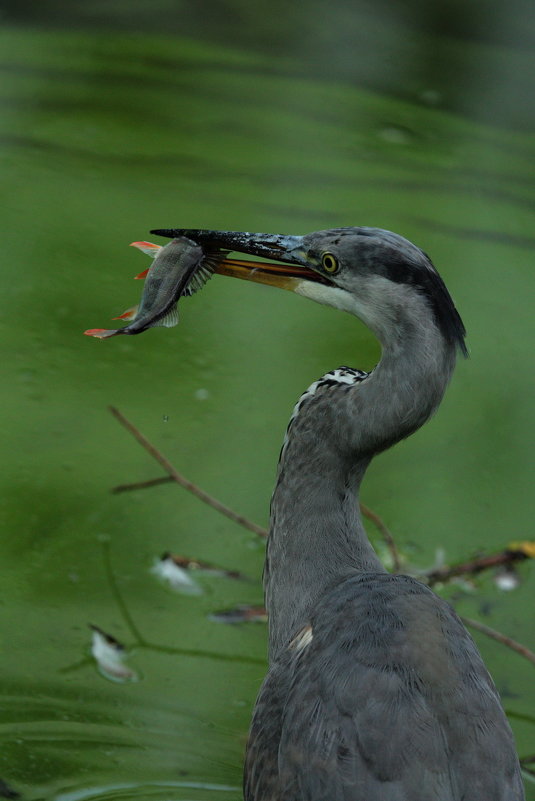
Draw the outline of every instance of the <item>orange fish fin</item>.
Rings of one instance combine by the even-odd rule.
[[[89,329],[83,332],[86,335],[94,337],[101,339],[107,338],[115,335],[119,333],[119,329],[110,330],[102,329]]]
[[[114,320],[118,319],[122,319],[128,321],[134,320],[136,316],[139,307],[137,305],[128,309],[120,315],[111,319],[115,319]]]
[[[135,247],[153,258],[155,258],[160,250],[162,249],[162,246],[150,242],[144,241],[136,241],[129,244],[134,247]]]

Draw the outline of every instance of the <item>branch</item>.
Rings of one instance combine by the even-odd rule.
[[[257,525],[245,517],[236,513],[180,474],[168,460],[117,408],[110,406],[109,409],[112,414],[134,437],[142,446],[162,467],[172,480],[193,494],[202,501],[236,523],[251,531],[259,536],[266,537],[267,533],[265,529]]]
[[[267,620],[267,612],[266,607],[246,605],[241,605],[234,608],[211,614],[210,618],[216,622],[229,623],[237,623],[255,621],[260,620],[264,622]],[[529,649],[505,635],[475,620],[467,618],[461,618],[462,622],[483,634],[510,648],[526,658],[531,662],[535,664],[535,655]],[[535,760],[535,757],[525,759],[525,761]]]
[[[360,509],[363,515],[373,522],[383,537],[392,557],[394,573],[399,573],[401,569],[401,560],[399,552],[395,542],[393,536],[380,517],[368,507],[361,503],[360,505]]]
[[[494,629],[483,624],[476,620],[469,618],[461,617],[463,624],[474,629],[487,636],[508,647],[527,659],[535,666],[535,654],[526,647],[509,637]]]
[[[170,482],[176,483],[190,492],[202,501],[235,522],[263,538],[267,537],[267,530],[229,508],[178,472],[165,456],[115,407],[110,407],[110,411],[119,421],[154,458],[169,475],[139,482],[117,485],[110,490],[116,494],[148,488]],[[498,554],[482,557],[450,567],[434,568],[419,577],[431,586],[441,582],[445,583],[456,576],[477,573],[490,568],[506,565],[532,557],[533,543],[516,543]],[[361,513],[374,524],[382,536],[391,554],[394,573],[400,572],[402,565],[401,557],[393,536],[380,516],[364,504],[360,504]]]
[[[438,582],[446,582],[455,577],[468,574],[473,575],[490,568],[506,565],[529,558],[528,552],[520,545],[517,547],[510,547],[499,553],[478,558],[449,567],[434,568],[422,575],[431,587]]]
[[[149,488],[166,483],[174,482],[191,492],[199,499],[226,515],[231,519],[262,537],[267,537],[267,530],[227,508],[219,501],[179,473],[170,463],[119,410],[110,406],[110,411],[119,421],[161,465],[168,472],[167,476],[131,483],[117,485],[110,490],[115,494]],[[401,559],[396,545],[393,536],[380,517],[367,506],[360,504],[362,514],[373,522],[383,537],[392,556],[394,571],[398,573],[401,568]]]
[[[110,412],[134,437],[142,446],[162,467],[168,475],[164,477],[131,484],[120,485],[111,490],[116,493],[151,487],[158,484],[173,481],[228,518],[258,535],[265,538],[268,531],[243,516],[236,513],[180,474],[168,460],[117,408],[109,406]],[[474,573],[492,567],[528,558],[532,555],[524,542],[516,548],[512,547],[500,554],[481,558],[449,568],[434,569],[424,576],[430,584],[440,581],[445,581],[454,576],[469,573]],[[511,638],[473,619],[461,618],[464,624],[509,647],[535,665],[535,653]],[[401,562],[398,550],[392,535],[380,517],[367,507],[361,504],[361,512],[374,523],[383,536],[392,556],[395,571],[400,570]]]
[[[150,488],[154,486],[166,483],[171,483],[175,480],[170,475],[135,483],[117,485],[110,490],[114,494],[118,494],[129,491]]]

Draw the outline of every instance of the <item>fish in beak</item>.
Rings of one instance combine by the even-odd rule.
[[[273,260],[278,263],[253,261],[230,258],[224,258],[218,261],[214,268],[216,273],[266,284],[297,292],[302,281],[331,285],[330,281],[323,275],[313,269],[314,265],[308,257],[303,245],[304,237],[291,235],[220,231],[196,229],[155,229],[150,233],[165,237],[185,236],[199,244],[205,253],[212,254],[222,251],[228,253],[232,251]]]
[[[132,307],[115,319],[129,320],[129,325],[116,329],[89,329],[83,333],[103,340],[120,334],[134,335],[156,326],[172,327],[178,323],[177,302],[181,296],[191,294],[199,289],[211,276],[213,272],[212,260],[206,258],[201,246],[185,237],[176,237],[166,246],[162,247],[146,242],[131,243],[155,259],[148,271],[141,300],[139,307]]]
[[[187,229],[158,229],[150,232],[173,240],[164,247],[145,241],[135,241],[132,245],[153,258],[154,263],[135,278],[147,278],[140,304],[130,308],[116,318],[127,321],[129,325],[116,329],[89,329],[83,333],[103,340],[120,334],[135,335],[155,326],[172,327],[178,323],[177,302],[181,296],[192,294],[202,287],[214,272],[290,290],[310,297],[314,287],[319,291],[332,284],[304,248],[304,237],[299,236]],[[268,262],[229,258],[228,254],[233,251],[272,260]]]

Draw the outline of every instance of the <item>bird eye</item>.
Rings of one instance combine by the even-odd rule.
[[[322,264],[323,268],[327,273],[332,274],[336,273],[339,268],[338,261],[332,253],[326,252],[322,254]]]

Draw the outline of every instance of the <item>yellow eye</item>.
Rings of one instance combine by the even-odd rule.
[[[327,273],[332,274],[336,273],[339,268],[338,262],[334,255],[329,252],[325,252],[322,256],[322,264],[323,268]]]

